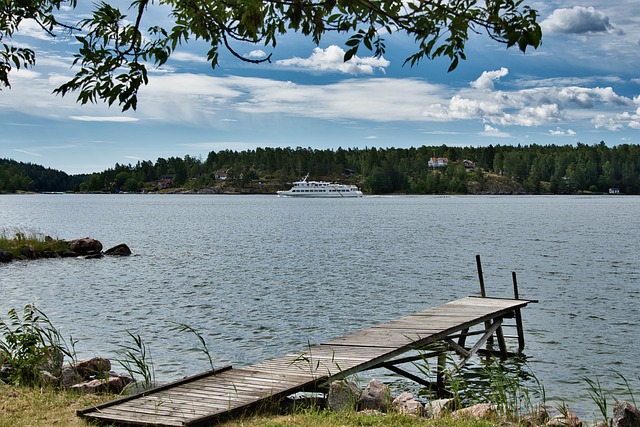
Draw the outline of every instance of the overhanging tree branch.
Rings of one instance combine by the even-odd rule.
[[[129,8],[136,15],[132,25],[127,22],[125,14],[104,0],[94,6],[93,17],[82,21],[78,28],[66,27],[58,22],[54,13],[64,4],[75,7],[76,0],[45,0],[27,3],[33,10],[14,6],[15,2],[3,3],[0,9],[12,8],[0,18],[0,42],[7,39],[0,50],[0,85],[9,86],[8,75],[12,68],[32,66],[35,62],[35,53],[13,47],[11,38],[23,18],[31,17],[48,33],[54,35],[57,29],[81,29],[86,35],[76,37],[81,46],[73,61],[81,67],[74,77],[53,92],[64,96],[70,92],[78,92],[77,100],[82,103],[104,101],[110,105],[116,102],[125,110],[136,107],[138,89],[147,83],[146,63],[162,66],[176,49],[191,38],[204,40],[210,47],[207,58],[214,70],[218,65],[220,47],[224,48],[235,58],[251,63],[271,62],[272,53],[261,59],[253,59],[241,55],[238,49],[246,44],[276,47],[279,37],[288,32],[298,32],[319,44],[327,31],[347,35],[345,61],[351,59],[362,45],[379,58],[386,52],[382,33],[404,33],[414,38],[416,50],[405,59],[405,64],[415,65],[422,60],[445,56],[450,59],[449,71],[454,70],[465,57],[465,47],[470,34],[486,33],[490,39],[508,47],[515,46],[524,53],[528,47],[538,48],[542,37],[535,10],[524,4],[524,0],[411,0],[182,0],[131,0]],[[141,28],[145,12],[154,5],[171,8],[172,27],[152,26],[145,31]]]

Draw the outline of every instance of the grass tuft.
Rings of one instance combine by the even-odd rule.
[[[32,252],[40,253],[48,251],[55,252],[63,252],[68,248],[68,244],[64,240],[54,239],[41,233],[35,232],[30,232],[22,231],[10,232],[7,228],[0,230],[0,250],[10,252],[14,257],[18,257],[22,255],[26,247]]]

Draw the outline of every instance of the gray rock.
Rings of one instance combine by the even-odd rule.
[[[348,410],[355,410],[361,395],[361,391],[358,385],[353,381],[335,381],[330,384],[327,405],[330,410],[337,412]]]
[[[377,379],[373,379],[367,385],[359,400],[359,407],[362,409],[370,409],[380,411],[386,411],[389,407],[391,403],[391,396],[389,387]]]
[[[66,365],[62,367],[61,383],[64,388],[69,388],[74,385],[80,383],[84,380],[84,377],[78,373],[78,371],[73,367],[69,365]]]
[[[635,407],[628,402],[624,401],[618,401],[614,406],[611,421],[611,427],[640,427],[640,411]]]
[[[96,379],[76,384],[70,387],[73,390],[82,391],[86,393],[97,393],[108,392],[118,394],[122,392],[128,383],[127,380],[128,377],[110,376],[108,378]]]
[[[560,414],[553,417],[547,422],[546,426],[551,427],[578,427],[582,426],[582,422],[576,414],[572,410],[567,409],[565,414]]]
[[[453,405],[454,399],[437,399],[429,401],[428,405],[426,405],[425,409],[428,414],[428,416],[432,418],[436,418],[442,415],[447,411],[453,410]]]
[[[393,400],[392,407],[394,411],[404,414],[412,416],[423,416],[425,413],[425,409],[424,405],[420,402],[415,400],[412,394],[408,392],[404,392]]]
[[[0,262],[4,263],[11,262],[13,259],[13,254],[10,252],[2,250],[0,250]]]
[[[132,253],[129,247],[125,244],[119,244],[105,251],[105,255],[116,256],[128,256]]]
[[[463,418],[479,419],[487,417],[496,413],[496,405],[490,404],[478,404],[470,407],[464,408],[456,411],[451,415],[456,419]]]
[[[93,357],[95,358],[91,358],[78,361],[72,366],[76,371],[83,379],[87,379],[93,376],[103,376],[111,371],[111,363],[109,359],[97,357]]]

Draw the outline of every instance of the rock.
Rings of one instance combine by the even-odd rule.
[[[526,426],[540,426],[546,424],[549,420],[549,414],[547,410],[544,406],[540,405],[531,412],[527,414],[522,417],[522,423]]]
[[[50,374],[57,379],[61,376],[64,358],[64,355],[60,349],[53,347],[47,347],[43,349],[43,362],[37,367],[38,371],[42,371],[46,372]]]
[[[55,387],[57,386],[59,382],[59,378],[47,371],[39,371],[39,373],[40,385],[48,387]]]
[[[118,256],[128,256],[132,253],[129,247],[125,244],[119,244],[105,251],[105,255]]]
[[[611,421],[611,427],[640,427],[640,411],[635,407],[629,403],[625,401],[617,401],[614,406]]]
[[[381,411],[386,411],[391,403],[391,397],[389,387],[377,379],[373,379],[367,385],[358,402],[361,409],[369,409]]]
[[[330,384],[327,405],[330,410],[337,412],[348,410],[355,410],[358,401],[361,395],[361,391],[357,384],[353,381],[335,381]]]
[[[425,409],[424,405],[420,402],[415,400],[412,394],[407,392],[404,392],[395,398],[392,403],[392,407],[394,411],[404,414],[412,416],[423,416],[425,413]]]
[[[34,259],[38,258],[38,253],[35,248],[31,245],[23,246],[20,250],[20,255],[25,258],[28,259]]]
[[[70,250],[78,255],[92,255],[101,253],[103,247],[101,243],[97,240],[92,238],[86,237],[87,238],[78,239],[67,242],[69,249]]]
[[[84,380],[84,377],[78,373],[78,371],[73,367],[69,365],[65,365],[62,369],[62,372],[60,380],[61,383],[64,388],[70,388],[74,385],[80,383]]]
[[[111,371],[111,363],[109,359],[97,357],[93,357],[95,358],[91,358],[78,361],[72,366],[76,371],[83,379],[87,379],[94,376],[103,376]]]
[[[546,424],[546,426],[551,427],[578,427],[582,426],[582,422],[576,414],[570,410],[566,408],[566,413],[557,415],[551,418]]]
[[[48,250],[47,250],[40,252],[40,257],[43,258],[57,258],[61,256],[57,253],[58,252]]]
[[[100,379],[96,379],[76,384],[70,387],[73,390],[82,391],[86,393],[94,393],[109,392],[117,394],[121,393],[128,383],[128,377],[114,376],[109,376],[108,378]]]
[[[455,411],[452,415],[455,419],[464,418],[474,418],[479,419],[487,417],[496,413],[496,406],[492,404],[478,404],[473,406],[465,408]]]
[[[440,416],[446,412],[444,411],[450,411],[453,407],[454,399],[438,399],[434,400],[431,400],[425,408],[426,411],[431,418],[436,418]]]
[[[13,254],[10,252],[2,250],[0,250],[0,262],[4,263],[11,262],[13,259]]]

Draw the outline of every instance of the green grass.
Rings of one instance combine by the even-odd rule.
[[[80,394],[76,392],[66,391],[49,388],[12,386],[0,383],[0,427],[48,427],[53,426],[76,427],[86,427],[90,424],[76,415],[77,410],[114,399],[114,395],[102,395]]]
[[[87,427],[96,425],[76,415],[76,411],[118,398],[111,394],[94,395],[47,388],[10,386],[0,383],[0,427],[48,427],[53,426],[76,427]],[[280,415],[266,412],[260,414],[234,418],[217,425],[224,427],[349,427],[363,426],[380,427],[386,426],[409,427],[492,427],[499,425],[499,420],[493,419],[478,420],[458,419],[449,416],[435,419],[417,418],[399,414],[381,414],[359,413],[347,411],[336,413],[325,410],[307,409]]]
[[[0,230],[0,249],[12,253],[14,257],[20,257],[24,248],[28,248],[30,252],[35,252],[39,253],[47,251],[58,252],[63,252],[69,247],[64,240],[54,239],[41,233],[20,231],[12,233],[7,230]]]

